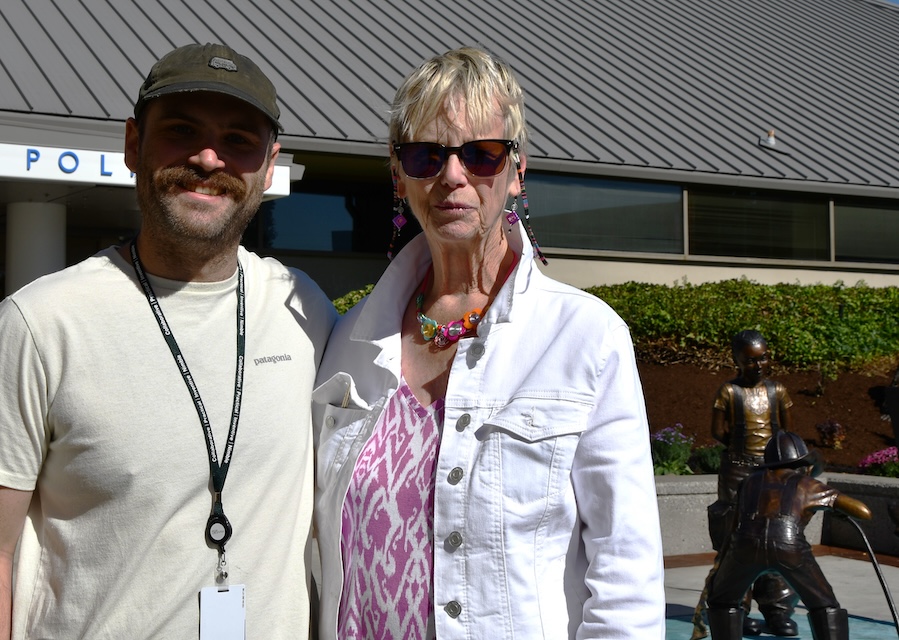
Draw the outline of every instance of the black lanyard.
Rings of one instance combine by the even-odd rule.
[[[245,286],[242,266],[238,263],[237,310],[237,351],[233,407],[227,442],[222,460],[218,461],[212,429],[206,410],[185,359],[175,339],[141,263],[139,258],[135,239],[131,244],[130,251],[133,266],[151,309],[193,400],[205,438],[214,492],[214,503],[206,526],[206,539],[224,554],[225,543],[230,539],[232,532],[231,526],[223,511],[221,496],[233,453],[240,413],[244,371],[245,349]]]

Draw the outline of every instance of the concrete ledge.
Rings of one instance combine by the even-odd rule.
[[[846,494],[863,502],[872,510],[873,518],[869,521],[858,521],[875,554],[885,554],[899,557],[899,537],[897,537],[897,525],[893,523],[888,512],[888,506],[893,503],[899,504],[899,479],[864,475],[829,473],[825,482]],[[841,518],[825,513],[822,543],[826,545],[866,551],[864,543],[855,527]]]
[[[717,500],[717,474],[704,474],[687,476],[670,475],[656,476],[656,487],[662,534],[663,552],[666,557],[671,556],[714,553],[708,531],[707,507]],[[824,474],[818,478],[865,502],[875,514],[873,523],[863,523],[871,526],[871,530],[864,528],[875,552],[899,555],[899,540],[892,532],[894,528],[886,512],[886,501],[890,496],[899,503],[899,480],[851,474]],[[825,514],[816,514],[806,528],[805,535],[811,545],[822,544],[864,550],[864,545],[854,527],[849,523]]]
[[[694,475],[688,476],[666,475],[656,477],[656,488],[661,525],[664,556],[713,553],[712,547],[708,532],[707,507],[717,499],[717,475]]]

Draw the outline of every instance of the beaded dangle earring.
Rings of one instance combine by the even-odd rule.
[[[398,179],[396,171],[392,169],[393,193],[394,200],[393,209],[396,215],[392,218],[393,228],[392,236],[387,254],[389,260],[393,260],[393,252],[396,241],[400,234],[401,229],[406,223],[403,201],[398,195],[397,185]]]
[[[513,151],[512,157],[515,163],[519,181],[524,215],[523,221],[527,235],[533,248],[534,254],[546,266],[547,261],[538,244],[529,222],[529,211],[524,179],[524,174],[517,151]],[[520,218],[517,212],[518,204],[518,199],[515,195],[510,211],[507,212],[507,220],[510,225],[514,225]]]

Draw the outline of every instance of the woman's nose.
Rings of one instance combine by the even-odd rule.
[[[457,153],[451,153],[447,156],[443,171],[443,179],[445,183],[456,185],[464,183],[467,179],[466,171]]]

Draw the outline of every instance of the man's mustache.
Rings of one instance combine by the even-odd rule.
[[[157,171],[156,182],[158,187],[167,192],[177,188],[193,191],[199,187],[210,190],[219,195],[229,195],[234,201],[242,201],[247,195],[247,186],[243,181],[231,175],[220,172],[205,174],[188,167],[169,167]]]

